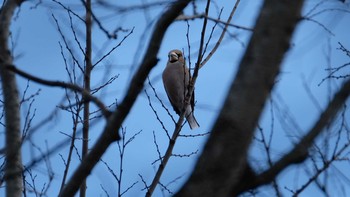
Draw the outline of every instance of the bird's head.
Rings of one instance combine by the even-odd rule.
[[[171,50],[168,55],[169,61],[171,63],[173,63],[177,61],[183,62],[184,61],[182,52],[180,50],[176,49],[175,50]]]

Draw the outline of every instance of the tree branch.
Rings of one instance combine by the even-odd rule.
[[[257,175],[254,179],[250,179],[250,182],[246,185],[242,187],[242,191],[249,189],[254,188],[261,185],[267,184],[277,177],[277,175],[291,165],[303,162],[307,158],[309,149],[313,144],[315,140],[324,129],[328,125],[332,122],[336,115],[339,111],[346,101],[350,94],[350,79],[343,84],[343,85],[339,91],[337,92],[332,100],[328,105],[312,128],[294,147],[291,151],[283,156],[283,157],[267,170],[259,175]]]
[[[85,54],[85,58],[84,81],[84,88],[86,92],[91,93],[91,73],[93,68],[92,61],[92,17],[93,13],[91,7],[91,0],[81,0],[82,3],[85,7],[85,14],[86,12],[85,21],[86,43]],[[84,97],[83,98],[84,102],[83,109],[83,130],[82,153],[82,158],[85,158],[88,152],[89,144],[90,119],[90,102],[87,101],[89,100]],[[80,191],[79,193],[80,197],[86,197],[86,190],[87,188],[86,179],[84,179],[80,186]],[[100,25],[99,21],[97,19],[97,23]],[[102,28],[102,25],[99,27]]]
[[[216,51],[220,45],[223,39],[229,25],[231,21],[234,14],[235,13],[239,3],[240,3],[240,0],[237,0],[230,14],[229,18],[228,18],[223,30],[219,38],[214,47],[210,52],[206,58],[201,63],[199,68],[203,67],[209,60]]]
[[[216,23],[219,23],[225,26],[235,27],[235,28],[244,30],[249,31],[253,31],[253,29],[246,27],[245,27],[238,25],[232,24],[229,22],[222,21],[216,18],[215,18],[208,16],[207,17],[204,13],[202,14],[198,14],[189,16],[185,15],[181,15],[175,19],[178,21],[189,20],[191,20],[205,18]]]
[[[12,65],[7,65],[7,69],[23,77],[33,81],[37,83],[49,86],[56,87],[66,88],[81,93],[84,98],[89,100],[96,104],[102,112],[102,113],[106,118],[110,116],[111,113],[99,99],[93,96],[86,90],[77,85],[60,81],[51,81],[36,77],[21,70]]]

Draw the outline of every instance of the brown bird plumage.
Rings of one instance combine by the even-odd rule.
[[[181,51],[176,49],[169,52],[168,57],[168,62],[166,68],[164,69],[162,77],[164,86],[169,99],[175,112],[180,115],[182,109],[184,104],[185,97],[188,91],[188,86],[190,78],[189,70],[185,63],[183,55]],[[188,105],[185,112],[185,116],[188,122],[191,129],[199,128],[199,125],[195,118],[193,114],[194,106],[194,94],[193,92],[191,101],[191,105]]]

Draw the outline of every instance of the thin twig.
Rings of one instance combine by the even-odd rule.
[[[201,61],[200,68],[201,68],[205,65],[216,51],[220,45],[222,40],[223,40],[223,39],[228,27],[228,23],[229,25],[231,21],[234,14],[235,13],[238,6],[240,2],[240,0],[237,0],[233,8],[229,17],[221,34],[220,37],[216,43],[214,47],[208,55],[203,61],[202,63]]]
[[[93,67],[94,67],[98,64],[108,56],[124,42],[133,32],[135,27],[133,27],[129,33],[125,36],[124,37],[121,41],[108,52],[95,63],[94,62]]]
[[[170,136],[168,131],[165,126],[163,122],[158,115],[157,111],[155,110],[151,102],[150,97],[145,89],[144,91],[147,97],[149,104],[149,105],[154,113],[158,121],[162,126],[163,130],[165,131],[167,135],[169,140],[170,140]]]
[[[74,54],[73,50],[72,49],[69,45],[69,44],[60,27],[58,20],[53,13],[52,16],[56,24],[57,28],[58,31],[64,43],[67,50],[71,56],[71,57],[73,60],[78,66],[82,73],[83,71],[84,73],[84,70],[80,63]]]
[[[213,26],[210,33],[209,37],[205,45],[204,50],[202,54],[202,56],[204,56],[208,47],[212,37],[215,29],[218,24],[217,21]],[[219,19],[220,19],[223,9],[224,8],[222,8],[219,13],[218,18]]]
[[[231,27],[235,27],[235,28],[244,30],[249,31],[253,31],[253,29],[251,28],[242,26],[229,23],[222,21],[219,19],[208,16],[207,16],[204,14],[198,14],[196,15],[189,16],[185,15],[182,15],[178,16],[176,20],[182,21],[183,20],[187,21],[190,20],[205,18],[207,18],[211,21],[222,24],[226,26],[227,25]]]
[[[109,39],[117,39],[117,35],[115,30],[115,32],[112,33],[114,34],[109,33],[107,29],[103,27],[102,23],[101,22],[96,16],[92,10],[90,5],[86,2],[83,0],[81,0],[82,4],[84,5],[87,10],[88,13],[90,13],[89,15],[92,17],[97,24],[101,31],[104,32]]]

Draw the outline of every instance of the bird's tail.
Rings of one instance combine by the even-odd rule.
[[[191,129],[192,130],[200,127],[200,126],[195,118],[193,114],[193,112],[190,106],[188,106],[186,112],[187,110],[186,117],[186,118]]]

